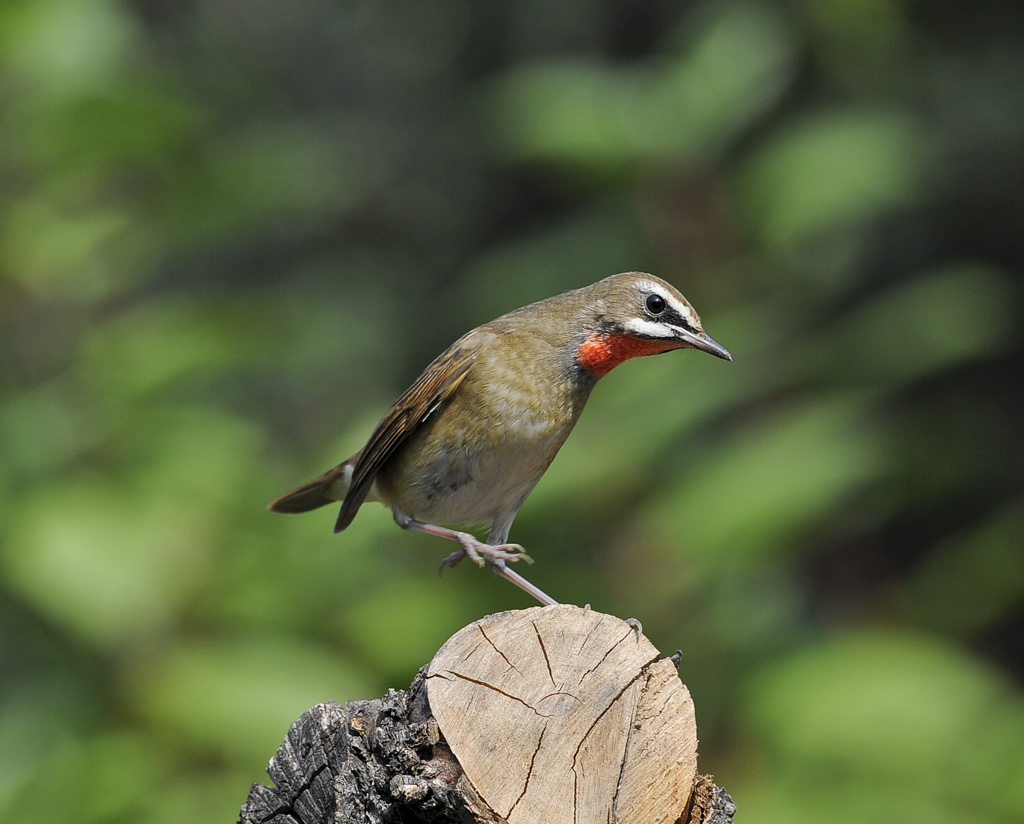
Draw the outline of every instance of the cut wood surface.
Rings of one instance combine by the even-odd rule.
[[[432,661],[427,672],[428,699],[440,729],[474,791],[492,811],[510,824],[602,822],[676,822],[687,808],[696,775],[697,740],[693,704],[673,665],[642,635],[621,619],[566,604],[491,616],[464,628],[445,644]]]
[[[664,658],[634,627],[620,619],[564,604],[493,615],[469,625],[454,635],[415,679],[408,692],[391,690],[381,699],[317,705],[296,721],[267,769],[276,786],[253,785],[240,817],[241,824],[326,824],[330,822],[507,822],[511,824],[729,824],[735,809],[727,793],[697,773],[694,707],[671,659]]]

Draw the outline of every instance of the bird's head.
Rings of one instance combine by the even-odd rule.
[[[585,370],[595,377],[601,377],[620,363],[633,357],[656,354],[676,349],[693,348],[726,360],[732,361],[730,353],[704,332],[698,314],[678,290],[660,278],[645,273],[631,272],[614,275],[578,291],[587,310],[586,329],[578,345],[577,358]]]

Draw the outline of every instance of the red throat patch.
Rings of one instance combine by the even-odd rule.
[[[653,340],[626,334],[616,334],[591,331],[577,349],[577,356],[584,369],[595,378],[600,378],[625,361],[634,357],[651,355],[685,347],[681,341],[671,340]]]

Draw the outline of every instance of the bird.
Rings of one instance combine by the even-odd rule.
[[[360,451],[313,480],[269,502],[268,509],[280,513],[301,513],[340,501],[335,533],[348,527],[365,501],[379,502],[390,508],[398,527],[454,541],[460,547],[442,560],[441,571],[468,557],[481,566],[485,565],[547,606],[559,603],[508,566],[518,560],[532,562],[521,545],[507,542],[516,515],[572,431],[597,381],[627,359],[692,348],[731,362],[731,353],[704,332],[698,313],[676,288],[652,274],[627,271],[514,310],[465,334],[439,355],[385,413]],[[490,525],[486,542],[459,528]]]

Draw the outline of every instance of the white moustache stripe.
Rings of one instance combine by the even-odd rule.
[[[672,330],[672,327],[666,324],[641,318],[631,318],[624,324],[625,330],[639,336],[650,338],[661,338],[670,339],[675,337]]]

